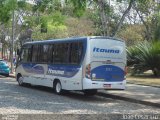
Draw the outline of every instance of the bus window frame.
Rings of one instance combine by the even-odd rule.
[[[38,44],[34,43],[33,44],[31,43],[27,44],[23,46],[22,46],[21,50],[21,54],[19,56],[23,55],[22,54],[23,47],[24,48],[27,46],[32,46],[30,47],[31,51],[31,56],[30,61],[25,62],[21,61],[19,62],[24,63],[28,63],[35,64],[33,63],[40,64],[50,64],[55,65],[70,66],[81,66],[84,59],[85,53],[86,55],[87,43],[86,43],[85,42],[85,40],[77,40],[73,41],[66,41],[60,42],[62,41],[57,41],[49,43],[36,43]],[[69,51],[68,49],[69,53],[71,48],[70,47],[71,43],[82,43],[82,50],[81,61],[80,59],[79,63],[75,64],[67,63],[61,63],[57,64],[53,63],[53,58],[52,56],[52,60],[51,60],[52,62],[49,61],[50,62],[34,62],[32,61],[33,53],[33,46],[36,45],[52,45],[52,52],[54,48],[53,46],[56,44],[65,44],[63,43],[68,43],[69,45]],[[86,41],[87,42],[87,39]],[[70,53],[69,54],[70,56]],[[52,55],[53,56],[53,53]]]

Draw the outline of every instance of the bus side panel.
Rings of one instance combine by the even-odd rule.
[[[18,73],[20,73],[24,79],[23,83],[24,82],[25,83],[29,83],[33,85],[40,85],[45,86],[52,87],[52,81],[49,80],[45,78],[45,75],[47,71],[46,68],[47,70],[47,64],[37,64],[33,63],[35,64],[31,63],[22,63],[19,67],[18,65],[17,72]],[[19,70],[21,71],[18,71]]]
[[[82,72],[84,57],[86,53],[86,42],[87,42],[86,38],[84,39],[77,40],[77,42],[82,42],[83,44],[83,46],[79,48],[84,48],[79,50],[82,50],[76,53],[81,55],[81,52],[83,52],[83,54],[79,60],[80,60],[80,63],[74,64],[76,63],[62,64],[58,64],[44,63],[42,64],[39,62],[36,63],[34,60],[34,62],[27,61],[28,59],[26,61],[28,62],[24,63],[21,63],[21,61],[19,61],[20,63],[17,68],[16,70],[16,74],[20,73],[24,79],[24,81],[22,82],[29,83],[35,85],[40,85],[44,86],[53,87],[54,80],[56,79],[60,80],[62,85],[62,89],[69,90],[82,90]],[[70,43],[72,43],[73,42],[71,40]],[[76,43],[75,40],[73,43]],[[59,44],[61,43],[60,41]],[[29,48],[31,48],[30,46]]]
[[[81,79],[82,81],[82,70],[81,66],[67,65],[54,65],[50,64],[49,66],[48,64],[48,69],[46,75],[45,74],[46,79],[48,79],[52,81],[52,86],[53,88],[53,83],[55,79],[61,80],[60,81],[62,85],[62,89],[67,90],[81,90],[82,88]]]
[[[35,79],[31,76],[33,76],[33,73],[32,72],[28,72],[28,70],[30,70],[27,66],[26,68],[27,64],[26,63],[22,63],[17,67],[16,72],[17,76],[16,74],[17,77],[18,73],[19,75],[20,73],[23,78],[23,82],[25,83],[29,83],[35,85]]]
[[[17,73],[21,73],[21,74],[24,78],[24,82],[27,83],[29,83],[33,85],[38,85],[50,87],[52,88],[53,87],[53,83],[55,79],[59,79],[60,80],[62,85],[62,89],[69,90],[82,90],[82,70],[81,66],[77,66],[71,65],[73,66],[67,65],[69,66],[63,65],[55,65],[39,64],[35,64],[23,63],[22,65],[18,66],[17,71]],[[21,71],[18,71],[19,70]]]

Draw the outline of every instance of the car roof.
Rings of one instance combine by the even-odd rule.
[[[5,60],[1,59],[0,58],[0,62],[7,62]]]
[[[0,59],[0,61],[6,61],[4,59]]]

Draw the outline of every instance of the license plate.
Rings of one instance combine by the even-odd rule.
[[[111,88],[111,84],[103,84],[103,87],[107,88]]]

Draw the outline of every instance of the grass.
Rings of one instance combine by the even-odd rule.
[[[148,72],[141,74],[133,76],[127,75],[127,83],[139,84],[152,86],[160,87],[160,78],[156,78],[149,70]]]

